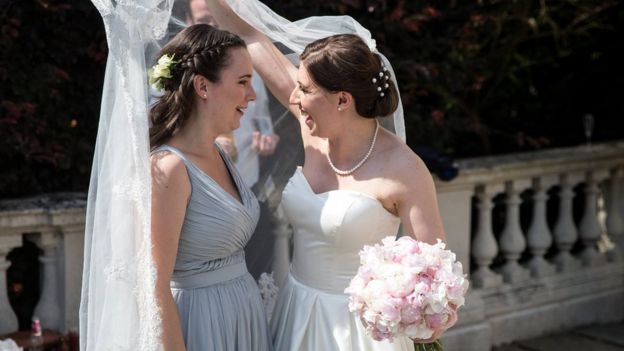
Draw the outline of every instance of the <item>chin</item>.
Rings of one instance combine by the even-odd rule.
[[[326,137],[322,131],[319,131],[319,129],[315,124],[311,130],[310,128],[310,135],[313,136],[321,138],[326,138]]]

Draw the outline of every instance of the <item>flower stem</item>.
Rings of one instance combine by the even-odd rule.
[[[437,340],[431,343],[417,343],[415,344],[416,350],[414,351],[444,351],[441,342]]]

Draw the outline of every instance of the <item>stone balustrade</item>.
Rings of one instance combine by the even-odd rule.
[[[443,339],[446,351],[488,350],[494,345],[545,334],[586,324],[624,319],[624,261],[620,252],[624,247],[624,141],[604,144],[484,158],[466,159],[459,162],[460,175],[451,182],[436,182],[439,204],[450,248],[457,254],[471,280],[471,288],[457,325],[446,333]],[[23,240],[30,240],[40,248],[42,294],[35,311],[46,327],[62,331],[77,328],[84,239],[85,194],[58,194],[17,201],[0,201],[0,287],[6,286],[5,273],[10,264],[5,257],[12,249],[22,245]],[[17,321],[8,301],[6,289],[0,289],[0,335],[17,330]],[[285,225],[277,225],[276,251],[287,251],[289,230]],[[278,282],[286,273],[286,269],[276,269]],[[287,266],[289,262],[277,260],[278,265]]]
[[[460,323],[444,335],[446,350],[488,350],[492,346],[591,323],[607,322],[624,319],[624,262],[620,259],[624,235],[624,141],[584,147],[554,149],[545,151],[465,160],[459,161],[460,175],[451,182],[437,182],[439,203],[450,248],[457,253],[470,277],[472,286],[465,308],[460,311]]]
[[[78,328],[78,311],[80,300],[84,239],[84,225],[86,200],[84,194],[70,194],[64,193],[17,200],[0,200],[0,288],[0,335],[17,331],[18,323],[16,316],[9,303],[6,286],[6,271],[10,264],[6,258],[10,251],[23,245],[23,240],[28,240],[36,244],[42,252],[39,258],[41,266],[41,295],[34,312],[40,319],[43,327],[64,332]]]

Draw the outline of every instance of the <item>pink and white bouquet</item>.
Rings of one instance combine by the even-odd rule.
[[[376,340],[388,339],[392,341],[394,337],[405,336],[414,339],[429,339],[437,332],[446,331],[456,320],[456,309],[464,304],[464,296],[468,288],[469,282],[463,272],[461,263],[457,261],[455,254],[445,248],[445,244],[440,240],[433,245],[417,241],[410,237],[405,236],[398,239],[387,237],[373,246],[365,246],[360,252],[360,266],[356,275],[345,290],[349,296],[349,310],[359,316],[368,333]],[[437,343],[434,347],[441,347]]]

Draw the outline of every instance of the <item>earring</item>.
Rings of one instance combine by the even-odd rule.
[[[340,106],[338,106],[338,111],[342,111],[342,107]]]

